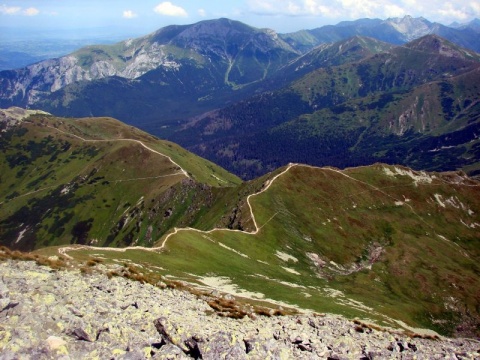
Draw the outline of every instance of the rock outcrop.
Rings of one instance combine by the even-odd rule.
[[[5,132],[15,126],[16,126],[31,115],[40,114],[46,115],[50,115],[49,113],[39,110],[30,110],[17,107],[11,107],[7,109],[0,109],[0,138],[3,132]]]
[[[474,340],[409,338],[405,335],[381,331],[337,316],[310,314],[290,316],[245,318],[238,320],[217,316],[206,302],[189,293],[168,288],[164,289],[118,277],[109,278],[102,273],[83,274],[76,270],[58,271],[30,262],[17,262],[8,260],[0,263],[0,359],[168,359],[356,359],[400,358],[405,359],[474,359],[480,357],[480,343]]]

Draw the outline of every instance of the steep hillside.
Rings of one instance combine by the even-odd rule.
[[[173,143],[163,141],[111,118],[87,118],[81,119],[59,118],[43,113],[35,115],[20,109],[10,109],[2,112],[4,117],[0,142],[1,151],[0,202],[0,244],[16,249],[29,250],[44,246],[73,243],[106,246],[152,245],[159,237],[173,226],[187,226],[195,221],[199,214],[211,205],[221,192],[217,188],[239,184],[240,180],[219,167],[188,152]]]
[[[417,172],[404,167],[379,164],[344,170],[292,164],[249,182],[240,183],[239,179],[216,166],[187,152],[172,143],[162,141],[111,118],[58,118],[44,113],[14,109],[2,111],[0,201],[0,243],[13,249],[36,250],[36,254],[57,255],[83,263],[132,264],[149,272],[135,275],[167,279],[174,286],[194,287],[207,292],[226,292],[254,303],[334,313],[418,332],[417,327],[426,328],[447,335],[478,336],[479,271],[480,183],[461,172],[439,173]],[[229,302],[213,305],[222,311],[233,311]]]
[[[91,257],[101,257],[106,264],[112,261],[131,262],[173,280],[180,280],[202,288],[213,289],[256,301],[268,301],[284,307],[296,307],[372,320],[383,325],[426,328],[448,335],[478,335],[480,290],[479,273],[480,184],[461,173],[435,173],[417,172],[398,166],[377,165],[340,171],[334,168],[319,168],[292,164],[265,177],[260,191],[245,198],[246,209],[240,217],[246,231],[222,229],[201,230],[177,228],[158,242],[156,252],[131,249],[122,253],[85,247],[61,249],[61,253],[86,262]]]
[[[273,76],[273,81],[277,80],[278,85],[285,85],[289,82],[300,78],[306,74],[318,69],[332,67],[361,60],[371,56],[394,48],[393,45],[376,40],[372,38],[354,36],[354,37],[339,41],[334,43],[324,44],[314,48],[305,54],[299,57],[282,68]]]
[[[197,117],[186,123],[183,130],[170,136],[173,140],[245,178],[252,178],[291,162],[298,162],[321,166],[330,165],[341,167],[371,164],[377,161],[404,164],[418,169],[451,170],[462,168],[474,175],[478,169],[477,129],[480,116],[478,104],[479,91],[478,87],[480,63],[478,54],[466,50],[435,36],[429,36],[352,63],[315,70],[281,90],[265,93],[222,109]],[[456,151],[439,151],[451,147],[456,147]]]

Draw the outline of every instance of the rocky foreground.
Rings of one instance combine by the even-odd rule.
[[[456,339],[431,340],[381,331],[331,315],[301,315],[274,317],[258,316],[253,319],[248,317],[238,320],[217,316],[206,302],[189,293],[172,289],[164,289],[118,277],[108,277],[102,273],[83,274],[79,271],[56,271],[32,262],[17,262],[8,260],[0,262],[0,359],[186,359],[190,358],[213,359],[412,359],[480,359],[480,343],[474,340]]]

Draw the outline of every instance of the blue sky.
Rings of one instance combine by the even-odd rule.
[[[164,26],[174,24],[188,24],[207,19],[226,17],[244,22],[253,26],[263,28],[268,27],[280,32],[288,32],[304,29],[310,29],[329,24],[335,24],[341,21],[362,18],[378,18],[401,17],[408,15],[416,17],[422,16],[431,21],[436,21],[447,25],[455,21],[464,23],[476,18],[480,18],[480,0],[457,0],[453,1],[435,0],[255,0],[230,0],[204,1],[182,0],[161,1],[153,0],[0,0],[0,26],[4,27],[57,29],[105,27],[131,29],[136,32],[148,33]]]

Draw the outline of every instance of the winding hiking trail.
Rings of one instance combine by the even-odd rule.
[[[84,245],[76,246],[71,246],[58,248],[58,252],[62,255],[70,259],[74,259],[66,253],[70,251],[89,249],[89,250],[124,252],[128,250],[142,250],[152,252],[159,252],[163,250],[169,238],[181,231],[194,231],[199,233],[208,234],[217,231],[237,232],[254,235],[258,233],[261,229],[264,226],[276,216],[276,213],[260,227],[257,224],[251,203],[250,202],[251,197],[259,195],[267,190],[272,185],[275,180],[290,170],[293,166],[298,165],[290,163],[285,170],[265,182],[264,187],[258,192],[247,196],[247,202],[250,211],[250,215],[255,227],[255,230],[251,232],[247,232],[239,230],[223,228],[216,228],[206,231],[188,227],[186,228],[174,228],[173,232],[169,233],[159,247],[153,247],[149,248],[140,246],[133,246],[122,248],[116,248],[96,247]]]
[[[210,230],[201,230],[189,227],[183,228],[179,228],[175,227],[172,232],[166,235],[161,245],[157,247],[153,247],[149,248],[140,246],[133,246],[122,248],[114,248],[96,247],[83,245],[72,247],[64,247],[58,249],[59,253],[69,258],[73,258],[66,253],[69,251],[84,249],[98,250],[107,251],[124,252],[128,250],[141,250],[153,252],[160,252],[165,248],[167,243],[171,236],[175,235],[183,231],[192,231],[203,234],[210,234],[217,231],[236,232],[253,235],[258,234],[260,230],[274,218],[278,213],[274,213],[261,227],[257,223],[251,202],[252,197],[257,196],[267,191],[274,182],[280,177],[284,175],[294,167],[297,166],[333,172],[341,175],[353,181],[361,183],[369,187],[372,191],[376,191],[390,198],[395,201],[401,200],[387,193],[382,189],[366,182],[355,178],[347,174],[343,170],[327,167],[322,168],[304,164],[290,163],[284,170],[265,182],[263,188],[258,192],[248,195],[246,199],[250,213],[250,217],[253,223],[255,230],[249,232],[240,230],[224,228],[214,228]],[[431,227],[420,215],[416,213],[413,207],[410,204],[404,203],[422,222]],[[447,182],[442,179],[437,179],[441,182]],[[463,184],[466,186],[476,186],[474,185]],[[422,184],[425,185],[434,185],[432,184]]]
[[[160,152],[149,147],[139,140],[133,139],[125,139],[121,138],[117,139],[86,139],[82,137],[72,133],[67,132],[52,126],[48,125],[46,126],[64,134],[68,136],[72,136],[79,139],[84,142],[106,142],[125,141],[134,142],[139,144],[143,147],[149,151],[159,155],[166,158],[173,164],[179,168],[179,172],[172,173],[172,174],[156,176],[139,178],[124,179],[120,179],[114,180],[115,183],[139,180],[143,180],[160,178],[180,175],[184,175],[185,177],[190,178],[189,174],[177,163],[170,157]],[[32,194],[50,189],[58,185],[52,185],[32,191],[17,196],[14,198],[19,198],[27,196]],[[216,177],[220,181],[225,181]],[[1,206],[4,202],[3,200],[0,204]]]
[[[77,138],[84,142],[112,142],[121,141],[138,143],[143,147],[149,151],[164,157],[168,159],[172,163],[179,168],[181,173],[188,178],[190,178],[189,174],[177,163],[169,156],[162,153],[149,147],[139,140],[133,139],[124,138],[110,139],[86,139],[78,135],[64,131],[53,126],[47,125],[47,127],[54,129],[66,135],[69,135]],[[174,174],[175,175],[178,173]]]
[[[267,180],[262,189],[258,192],[247,196],[247,202],[249,209],[251,218],[253,222],[255,229],[254,231],[250,232],[243,231],[234,229],[220,228],[215,228],[207,231],[190,228],[174,228],[173,232],[167,235],[166,236],[160,247],[156,249],[163,249],[171,236],[176,234],[181,231],[193,231],[201,233],[208,234],[218,231],[240,232],[242,233],[254,235],[258,233],[261,229],[264,226],[276,216],[276,212],[266,223],[259,227],[256,220],[250,200],[252,196],[257,196],[268,190],[275,180],[289,171],[292,167],[298,165],[296,164],[290,163],[285,170],[275,176],[271,179]]]

